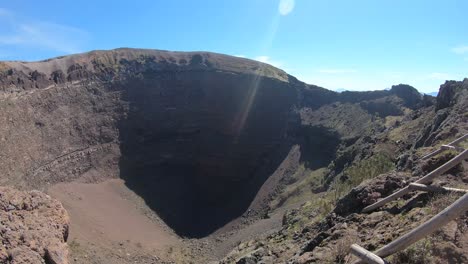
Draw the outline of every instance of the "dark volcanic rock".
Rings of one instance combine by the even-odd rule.
[[[446,108],[455,104],[460,93],[456,93],[464,89],[468,89],[468,82],[465,78],[465,80],[460,86],[460,82],[452,81],[447,81],[445,84],[441,85],[439,92],[437,97],[436,110],[440,110],[441,109]]]
[[[360,212],[363,208],[376,202],[381,198],[385,197],[394,192],[394,190],[399,189],[407,185],[406,179],[410,178],[409,174],[392,172],[387,174],[382,175],[368,182],[368,184],[363,183],[353,189],[346,195],[342,198],[338,200],[334,212],[339,215],[344,216],[354,213]]]
[[[468,133],[468,116],[466,113],[466,109],[468,109],[468,79],[464,79],[462,82],[448,81],[440,87],[435,110],[436,112],[435,118],[426,123],[414,145],[415,148],[422,146],[429,146],[439,141],[454,137],[458,134]]]
[[[246,75],[235,75],[227,73],[195,72],[183,72],[181,73],[158,73],[144,74],[143,80],[133,79],[123,84],[124,100],[129,103],[129,112],[118,124],[120,147],[122,155],[120,161],[121,177],[125,179],[128,185],[139,192],[153,207],[179,230],[187,228],[194,229],[206,225],[215,226],[243,213],[261,185],[285,157],[290,148],[289,143],[282,142],[287,129],[290,112],[297,98],[296,91],[286,83],[277,80]]]
[[[185,236],[204,236],[243,213],[250,204],[261,186],[285,158],[293,144],[293,140],[285,140],[295,115],[293,109],[299,99],[298,90],[306,86],[299,81],[291,82],[283,71],[255,61],[210,53],[183,53],[147,50],[118,49],[110,52],[99,51],[59,58],[41,62],[5,62],[0,69],[0,87],[4,92],[0,94],[0,119],[4,122],[0,128],[0,155],[7,158],[0,160],[0,167],[3,171],[0,184],[10,184],[28,188],[41,188],[49,184],[80,179],[93,182],[107,177],[120,177],[156,211],[178,233]]]
[[[395,85],[391,87],[390,92],[396,95],[404,100],[404,105],[407,107],[414,109],[418,108],[422,102],[423,98],[423,96],[413,87],[409,85],[403,84],[398,84],[400,85]]]

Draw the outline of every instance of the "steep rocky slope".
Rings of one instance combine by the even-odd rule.
[[[448,81],[441,86],[435,107],[431,107],[414,112],[388,129],[375,133],[370,140],[370,148],[378,150],[394,150],[393,156],[401,155],[395,160],[395,166],[384,167],[381,160],[371,157],[367,159],[352,162],[349,167],[336,176],[340,178],[321,192],[311,193],[306,202],[284,214],[282,228],[275,233],[245,241],[235,248],[221,263],[350,263],[349,247],[353,243],[357,243],[372,251],[379,248],[411,230],[441,211],[457,198],[460,194],[437,194],[414,192],[369,214],[361,213],[363,208],[390,194],[423,176],[455,156],[455,152],[442,153],[426,161],[419,160],[421,156],[430,152],[442,144],[468,133],[468,78],[461,82]],[[393,263],[464,263],[468,261],[467,235],[468,215],[464,215],[408,249],[388,258]],[[468,176],[465,162],[435,180],[434,185],[468,188]],[[396,143],[399,147],[395,149],[388,146],[389,141]],[[353,147],[361,145],[357,141]],[[364,173],[371,177],[361,177]],[[464,147],[468,146],[465,141]]]
[[[1,79],[2,92],[1,111],[2,127],[1,166],[4,172],[1,182],[18,186],[40,188],[48,184],[76,180],[92,181],[107,177],[121,177],[137,192],[181,235],[201,236],[211,232],[245,211],[261,186],[285,158],[294,144],[303,145],[301,158],[316,166],[325,165],[333,159],[335,149],[344,137],[351,140],[362,134],[363,125],[369,125],[368,129],[375,129],[372,120],[380,108],[389,108],[378,115],[386,115],[388,111],[399,114],[405,106],[416,107],[421,101],[419,94],[402,96],[396,88],[388,92],[337,94],[318,87],[307,86],[280,70],[254,61],[209,53],[181,53],[146,50],[119,49],[114,51],[99,51],[33,63],[13,62],[3,63]],[[333,101],[342,106],[344,116],[334,116],[341,127],[331,123],[325,113],[340,115],[326,108]],[[348,127],[342,120],[350,122],[356,115],[360,118],[355,127]],[[315,145],[325,136],[330,139],[319,147]],[[315,120],[316,116],[325,117],[325,121]],[[189,224],[185,220],[188,216],[193,221]]]
[[[192,236],[203,235],[212,231],[244,210],[260,185],[283,157],[287,147],[282,141],[288,124],[289,112],[297,97],[296,90],[292,89],[284,72],[266,65],[222,55],[206,53],[178,53],[158,51],[124,49],[108,52],[95,52],[36,63],[8,62],[2,74],[3,99],[1,103],[3,121],[1,148],[3,175],[2,184],[39,188],[51,184],[79,179],[92,182],[107,177],[120,177],[126,180],[127,185],[138,193],[180,234]]]
[[[96,51],[37,62],[0,62],[0,179],[0,185],[10,185],[18,188],[47,190],[50,186],[68,182],[95,183],[111,178],[121,178],[178,236],[200,238],[215,235],[217,240],[228,240],[233,231],[281,213],[283,209],[296,206],[317,194],[322,195],[340,187],[339,197],[348,191],[348,185],[339,184],[348,180],[357,185],[361,181],[352,178],[353,168],[377,161],[386,170],[396,162],[400,168],[411,168],[419,147],[432,145],[466,128],[453,128],[451,119],[465,117],[465,109],[459,102],[465,100],[466,82],[445,84],[436,103],[433,97],[423,96],[409,85],[395,85],[388,91],[335,93],[319,87],[303,83],[279,69],[255,61],[207,52],[178,52],[130,49],[118,49],[110,51]],[[429,122],[433,117],[440,121]]]

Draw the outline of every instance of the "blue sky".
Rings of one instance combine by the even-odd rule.
[[[407,83],[424,92],[437,91],[440,84],[447,79],[460,80],[468,76],[468,1],[460,0],[391,0],[234,0],[230,1],[208,0],[186,1],[180,0],[161,1],[157,0],[123,1],[114,0],[50,1],[15,0],[0,2],[0,60],[35,60],[98,49],[110,49],[122,47],[148,48],[187,51],[210,51],[251,58],[275,65],[306,82],[323,86],[330,89],[369,90],[389,88],[392,84]]]

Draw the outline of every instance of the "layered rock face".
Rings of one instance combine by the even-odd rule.
[[[288,159],[294,145],[300,145],[301,160],[311,167],[326,167],[336,156],[336,151],[340,148],[344,151],[353,143],[378,130],[386,129],[373,120],[391,115],[403,115],[405,109],[417,109],[425,103],[413,87],[397,86],[388,91],[361,93],[347,92],[340,94],[318,87],[307,85],[271,66],[250,60],[212,53],[184,53],[148,50],[119,49],[111,51],[98,51],[39,62],[0,62],[0,167],[3,173],[0,179],[0,185],[12,185],[22,188],[44,188],[50,184],[76,180],[92,182],[111,177],[120,177],[156,211],[178,234],[193,237],[205,236],[245,212],[264,183],[273,174],[286,175],[292,171],[278,171],[280,163]],[[349,157],[334,165],[338,170],[353,160]]]
[[[125,49],[109,52],[95,52],[36,63],[4,62],[0,82],[2,87],[1,114],[1,167],[4,172],[1,183],[27,188],[41,188],[50,184],[78,179],[91,182],[108,177],[121,177],[181,235],[198,236],[211,232],[245,210],[261,185],[283,159],[289,144],[284,142],[292,108],[297,99],[297,89],[290,84],[285,73],[270,66],[222,55],[206,53],[181,53]]]
[[[124,100],[129,103],[127,115],[118,124],[121,153],[120,166],[121,176],[133,190],[137,190],[160,215],[182,234],[193,236],[204,235],[243,213],[264,181],[279,165],[286,155],[291,143],[285,140],[291,111],[297,97],[296,91],[289,84],[275,79],[261,78],[251,75],[238,75],[222,72],[217,73],[193,71],[178,73],[158,73],[145,76],[142,80],[132,79],[124,84],[125,96]]]

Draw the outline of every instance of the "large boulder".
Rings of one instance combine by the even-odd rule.
[[[10,264],[17,263],[43,263],[68,264],[68,248],[66,244],[69,226],[69,218],[66,211],[60,202],[41,192],[37,191],[24,192],[10,188],[0,187],[0,239],[2,243],[0,247],[0,263]]]
[[[396,190],[406,186],[407,182],[405,181],[411,176],[406,173],[400,172],[390,172],[386,174],[383,174],[372,180],[366,181],[351,190],[350,192],[340,199],[337,202],[334,212],[341,216],[347,216],[353,213],[359,213],[363,208],[376,202],[380,199],[387,196]]]

